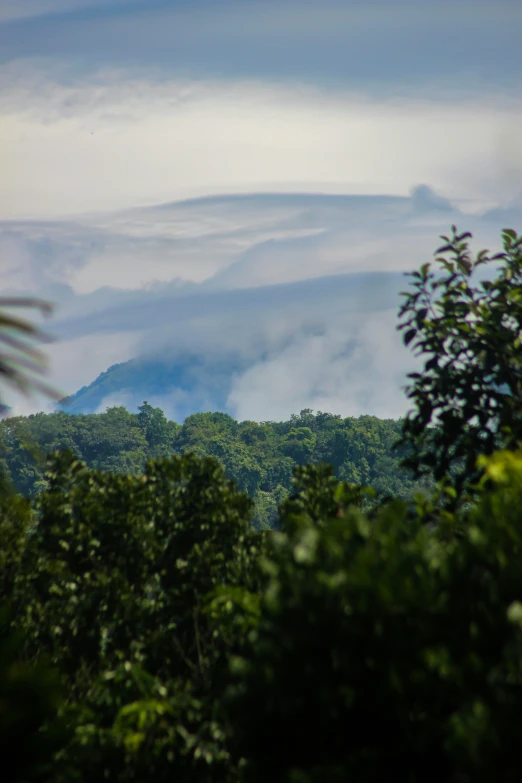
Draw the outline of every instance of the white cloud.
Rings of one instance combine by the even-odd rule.
[[[452,221],[476,233],[476,243],[488,247],[498,243],[498,223],[461,213],[455,208],[439,209],[421,189],[413,198],[351,197],[273,195],[208,199],[87,218],[73,222],[0,222],[0,256],[5,262],[0,274],[2,287],[37,291],[61,302],[57,315],[61,319],[131,303],[140,295],[161,296],[161,283],[173,281],[171,294],[188,293],[181,281],[192,284],[190,291],[247,288],[358,271],[402,271],[416,266],[433,252],[439,234],[447,231]],[[78,299],[73,293],[92,295]]]
[[[327,321],[323,332],[315,335],[297,332],[295,340],[283,350],[257,362],[234,380],[228,403],[235,416],[240,420],[282,420],[304,408],[340,414],[344,416],[374,415],[386,418],[395,418],[404,414],[409,406],[402,390],[406,372],[411,371],[415,363],[410,354],[402,346],[400,337],[395,328],[397,321],[396,310],[338,318]]]
[[[125,407],[133,412],[135,412],[132,405],[132,396],[130,392],[115,392],[106,396],[99,405],[94,412],[97,413],[104,413],[108,408],[117,407]]]
[[[116,209],[210,193],[296,190],[406,194],[414,182],[427,182],[450,197],[507,200],[522,190],[522,148],[515,129],[522,123],[522,100],[484,96],[458,100],[387,99],[382,101],[340,91],[326,92],[303,86],[240,81],[235,82],[174,80],[158,82],[151,78],[137,78],[123,72],[108,72],[68,85],[59,74],[16,63],[4,67],[0,77],[2,102],[0,139],[6,159],[0,190],[0,215],[6,217],[51,216]],[[506,157],[506,138],[512,147]]]
[[[73,393],[111,365],[135,357],[162,357],[168,363],[196,361],[191,373],[195,392],[164,388],[156,403],[175,417],[191,403],[205,409],[215,408],[218,391],[239,418],[277,418],[304,407],[351,413],[373,412],[392,417],[405,402],[399,388],[409,353],[399,345],[392,318],[383,320],[382,310],[399,307],[397,292],[406,286],[399,272],[415,268],[432,257],[440,233],[447,232],[452,222],[474,233],[473,248],[499,249],[499,229],[513,218],[463,215],[422,188],[411,198],[353,197],[334,198],[319,195],[224,197],[102,216],[72,223],[11,223],[4,225],[3,252],[11,251],[15,264],[1,275],[3,289],[15,283],[60,302],[52,322],[45,326],[62,339],[49,347],[53,382],[65,394]],[[151,394],[120,389],[116,398],[102,401],[101,406],[124,403],[134,408]],[[17,401],[15,411],[27,413],[45,407],[45,401]],[[193,281],[184,285],[167,282],[183,274]],[[162,275],[166,282],[143,286]],[[230,390],[230,374],[237,372]],[[110,283],[126,288],[101,287]],[[164,247],[165,258],[157,257]]]

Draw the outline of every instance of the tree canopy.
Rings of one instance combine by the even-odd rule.
[[[292,491],[292,477],[295,467],[306,464],[332,463],[337,476],[355,484],[372,484],[379,496],[410,497],[418,490],[430,488],[430,478],[414,481],[410,471],[401,467],[401,452],[393,448],[401,433],[401,422],[368,416],[347,417],[306,410],[284,422],[238,422],[226,414],[200,413],[188,417],[182,425],[167,420],[163,412],[145,402],[134,414],[121,407],[110,408],[100,414],[69,414],[61,412],[6,419],[0,423],[0,441],[3,447],[1,467],[18,491],[29,498],[35,498],[47,484],[44,477],[47,455],[66,448],[90,467],[118,474],[142,474],[148,459],[190,453],[219,460],[228,478],[255,501],[254,518],[257,527],[271,527],[276,523],[279,503]]]
[[[428,263],[412,273],[413,291],[407,292],[400,313],[404,342],[425,359],[423,371],[410,374],[411,383],[405,392],[415,406],[404,422],[402,443],[411,449],[405,464],[414,469],[416,475],[432,474],[437,481],[449,476],[459,492],[480,477],[475,458],[500,448],[519,449],[522,443],[522,239],[512,230],[503,230],[503,251],[491,256],[485,249],[472,258],[469,248],[470,233],[459,234],[454,226],[452,237],[442,236],[445,244],[436,251],[435,269]],[[492,268],[493,277],[487,275],[487,264]]]

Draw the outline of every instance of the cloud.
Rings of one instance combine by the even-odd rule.
[[[378,271],[406,271],[431,254],[438,236],[454,222],[475,232],[477,244],[490,246],[498,241],[498,229],[505,217],[489,220],[478,215],[466,215],[423,185],[409,197],[343,196],[312,194],[273,194],[215,197],[83,218],[75,221],[0,221],[0,255],[5,263],[0,270],[0,283],[4,289],[32,290],[59,302],[58,319],[78,318],[117,307],[132,308],[138,302],[154,302],[159,298],[270,285],[355,272]]]
[[[5,65],[0,75],[2,146],[7,161],[0,187],[0,214],[5,218],[57,217],[86,212],[123,209],[211,193],[282,192],[291,191],[407,194],[414,183],[427,182],[451,198],[484,199],[501,203],[514,197],[522,190],[522,150],[512,130],[522,124],[522,100],[494,94],[452,99],[451,95],[433,100],[390,96],[378,99],[347,91],[254,81],[172,79],[160,81],[123,72],[104,72],[69,84],[63,74],[21,64]],[[513,137],[509,168],[502,152],[506,137]]]
[[[121,392],[115,392],[104,397],[102,401],[95,410],[94,413],[104,413],[108,408],[119,407],[125,407],[133,412],[135,412],[132,399],[132,394],[128,391],[123,391]]]
[[[115,398],[113,388],[96,400],[96,408],[123,402],[133,409],[145,399],[155,399],[176,418],[198,409],[225,408],[239,417],[269,418],[269,408],[281,415],[292,406],[372,412],[394,417],[403,401],[399,386],[409,357],[395,335],[392,315],[399,306],[398,291],[406,287],[402,274],[431,259],[439,234],[447,232],[451,223],[475,233],[473,247],[499,248],[499,230],[522,211],[516,203],[509,209],[467,216],[427,186],[418,186],[409,197],[267,194],[213,197],[67,221],[10,221],[0,224],[0,250],[12,249],[11,261],[0,276],[1,287],[29,291],[59,302],[50,329],[58,339],[49,350],[53,371],[51,380],[68,396],[112,365],[136,357],[158,368],[156,381],[143,370],[143,388],[132,388],[128,374],[121,377]],[[39,409],[43,402],[34,400],[15,410],[24,413]],[[165,247],[165,258],[157,250]]]
[[[172,418],[181,421],[188,415],[199,410],[224,410],[239,419],[261,420],[285,418],[304,407],[349,415],[371,414],[394,418],[405,413],[407,402],[401,389],[405,381],[405,373],[416,365],[411,356],[403,347],[396,329],[396,309],[366,311],[362,308],[328,309],[329,302],[321,297],[321,306],[310,314],[307,309],[266,313],[264,320],[255,312],[249,317],[235,313],[227,324],[222,317],[210,319],[206,325],[203,318],[191,320],[187,325],[188,340],[183,338],[164,352],[141,351],[141,359],[117,367],[75,400],[73,410],[104,411],[108,406],[125,404],[132,411],[145,399],[161,408]]]
[[[347,416],[374,415],[386,418],[396,418],[405,414],[408,406],[402,389],[406,373],[414,368],[415,362],[403,346],[395,328],[397,321],[396,309],[379,313],[337,317],[327,322],[321,332],[314,335],[298,332],[291,344],[281,351],[270,355],[254,364],[233,380],[228,402],[231,412],[240,420],[282,420],[305,408]]]

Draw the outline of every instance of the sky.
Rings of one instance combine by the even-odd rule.
[[[52,380],[67,395],[88,384],[111,364],[139,356],[161,356],[175,362],[188,351],[203,358],[242,352],[245,369],[231,379],[227,410],[240,419],[281,419],[305,407],[349,415],[401,416],[407,408],[401,387],[412,362],[395,329],[400,275],[428,260],[452,222],[473,232],[476,245],[498,249],[500,229],[522,217],[522,4],[517,0],[402,1],[298,0],[0,0],[0,267],[0,286],[4,292],[33,293],[51,298],[57,307],[49,328],[57,339],[48,349]],[[16,414],[48,409],[46,401],[5,396]],[[367,274],[362,294],[349,298],[354,275]],[[174,389],[157,402],[176,417]]]

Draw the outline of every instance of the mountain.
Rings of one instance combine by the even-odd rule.
[[[122,405],[132,412],[145,400],[161,408],[175,420],[182,421],[189,415],[199,411],[216,410],[228,412],[227,401],[233,375],[246,369],[245,361],[238,357],[219,357],[219,361],[206,361],[200,356],[190,355],[179,358],[176,362],[138,358],[111,366],[91,383],[60,402],[60,408],[70,413],[88,413],[103,412],[109,407]]]

